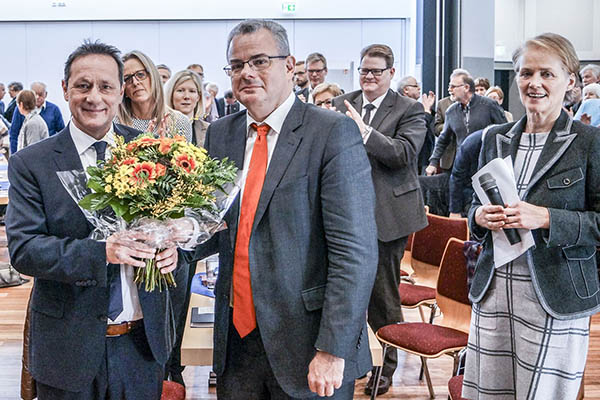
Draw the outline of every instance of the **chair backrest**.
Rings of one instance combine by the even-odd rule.
[[[467,271],[466,258],[464,254],[464,249],[465,241],[454,238],[450,238],[448,242],[440,265],[437,286],[436,302],[443,315],[442,325],[463,331],[468,333],[469,329],[471,312],[471,306],[468,296]]]
[[[411,266],[415,273],[415,278],[418,284],[435,287],[439,268],[446,245],[449,239],[453,237],[464,241],[468,240],[469,234],[467,218],[449,218],[428,213],[427,212],[428,226],[420,231],[414,233],[411,251]]]

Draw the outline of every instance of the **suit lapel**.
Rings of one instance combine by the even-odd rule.
[[[524,200],[530,190],[541,178],[563,155],[571,143],[576,137],[578,133],[571,133],[571,128],[573,120],[566,112],[562,111],[560,116],[555,123],[543,148],[539,158],[536,164],[531,178],[527,188],[522,197]]]
[[[83,170],[83,166],[74,143],[71,137],[69,128],[70,124],[68,124],[66,128],[61,131],[57,136],[54,148],[54,160],[57,166],[57,171]]]
[[[371,121],[370,126],[378,131],[381,124],[387,116],[392,110],[395,102],[395,96],[396,96],[394,92],[389,89],[387,94],[378,108],[374,116]]]
[[[246,118],[246,113],[241,114],[236,121],[230,125],[234,128],[229,133],[226,143],[227,150],[229,153],[229,159],[233,161],[239,170],[238,174],[242,173],[244,160],[247,135]],[[235,240],[237,233],[237,231],[240,205],[239,194],[224,218],[229,229],[230,241],[233,250],[235,244]]]
[[[355,97],[350,102],[357,112],[362,115],[363,102],[362,95],[362,91],[357,91],[357,93]]]
[[[296,98],[292,107],[285,120],[278,138],[277,143],[272,156],[265,179],[254,220],[253,229],[257,226],[264,214],[275,189],[278,185],[294,155],[297,148],[301,141],[301,137],[294,131],[301,126],[306,105]]]
[[[526,121],[526,117],[523,118],[513,125],[513,126],[507,133],[498,135],[497,134],[496,139],[497,157],[504,159],[510,155],[513,163],[514,163],[520,140],[521,134],[523,131]]]

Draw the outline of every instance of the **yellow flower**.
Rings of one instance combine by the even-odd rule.
[[[105,192],[111,192],[112,190],[112,189],[111,185],[106,185],[104,188]]]
[[[105,178],[105,182],[107,183],[111,183],[113,180],[113,176],[111,175],[106,175]]]

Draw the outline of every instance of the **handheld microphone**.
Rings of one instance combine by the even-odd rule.
[[[505,205],[498,188],[495,178],[489,173],[483,173],[479,178],[479,182],[482,188],[486,194],[492,205],[498,205],[504,207]],[[504,232],[508,240],[511,245],[521,242],[520,236],[517,230],[512,228],[510,229],[503,229]]]

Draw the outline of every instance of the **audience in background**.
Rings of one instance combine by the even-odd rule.
[[[584,86],[594,83],[598,83],[600,80],[600,65],[594,64],[588,64],[581,69],[579,74],[581,79]]]
[[[36,94],[36,107],[39,114],[44,120],[48,129],[49,136],[52,136],[61,131],[65,126],[62,114],[58,106],[51,102],[46,100],[47,96],[47,91],[46,84],[39,82],[35,82],[30,85],[31,90]],[[26,117],[17,110],[13,115],[10,132],[9,131],[11,153],[17,152],[18,142],[18,137],[20,133],[21,127]]]
[[[187,116],[192,122],[192,135],[191,142],[196,145],[202,147],[204,143],[205,134],[209,124],[203,120],[204,108],[204,99],[202,95],[202,78],[196,73],[190,70],[178,71],[165,85],[165,94],[167,106],[180,112]]]
[[[485,130],[478,130],[467,137],[463,142],[458,149],[450,176],[449,185],[449,216],[452,218],[466,217],[472,201],[473,192],[471,177],[478,171],[478,161],[482,140],[482,135]]]
[[[432,108],[435,103],[435,93],[431,91],[428,93],[424,93],[421,97],[421,88],[414,76],[404,76],[398,84],[397,89],[399,94],[413,99],[418,101],[421,100],[425,114],[425,120],[427,131],[425,139],[418,158],[418,173],[423,174],[428,164],[428,162],[434,147],[435,141],[434,113]]]
[[[502,90],[499,86],[492,86],[485,92],[485,96],[490,98],[498,102],[499,105],[502,106],[504,98],[504,94]],[[513,117],[511,113],[507,111],[504,111],[505,115],[506,118],[508,122],[512,122],[513,121]]]
[[[313,93],[314,104],[319,107],[330,109],[332,108],[332,102],[333,98],[342,95],[343,93],[339,86],[334,83],[325,83],[325,82],[318,85],[314,88]]]
[[[579,76],[576,76],[576,81],[573,87],[565,93],[563,104],[564,109],[572,116],[577,113],[578,110],[581,105],[583,98],[582,94],[583,84],[579,78]]]
[[[328,72],[326,58],[320,53],[316,52],[308,55],[305,62],[306,71],[310,84],[299,91],[296,94],[300,100],[310,103],[314,103],[312,91],[320,84],[324,82]]]
[[[171,71],[169,67],[167,65],[163,64],[157,64],[156,67],[158,71],[161,78],[163,84],[164,84],[170,79],[171,75]]]
[[[590,99],[600,99],[600,84],[596,83],[593,83],[588,85],[583,88],[583,99],[584,101]]]
[[[479,77],[474,80],[475,86],[475,93],[480,96],[485,96],[486,91],[491,87],[490,82],[487,78],[483,77]]]
[[[207,116],[207,122],[212,122],[219,118],[219,115],[216,103],[216,97],[218,93],[219,89],[217,84],[212,82],[206,82],[204,85],[205,92],[209,95],[205,97],[205,112]]]
[[[232,90],[227,90],[224,94],[223,98],[216,99],[216,104],[219,118],[232,114],[236,113],[236,112],[240,111],[240,104],[234,96]]]
[[[8,86],[8,92],[11,99],[4,113],[4,117],[9,121],[12,121],[14,111],[16,110],[16,97],[19,92],[24,88],[22,82],[11,82]]]
[[[16,100],[19,113],[24,116],[24,120],[22,123],[18,137],[18,141],[17,152],[30,145],[48,137],[48,128],[45,121],[39,114],[39,110],[36,106],[36,94],[30,90],[22,90],[17,96]]]
[[[2,83],[0,83],[0,115],[4,116],[5,106],[5,105],[3,101],[1,100],[4,98],[6,90],[5,87],[6,86]]]
[[[309,82],[305,66],[305,60],[300,60],[302,61],[297,61],[295,65],[295,69],[293,77],[295,86],[294,91],[297,92],[303,90],[309,86]]]
[[[186,69],[196,72],[202,79],[203,81],[204,79],[204,70],[202,65],[200,64],[189,64]]]
[[[187,117],[167,106],[165,102],[163,87],[160,76],[152,60],[141,51],[135,50],[123,55],[124,69],[124,88],[125,94],[119,108],[115,121],[124,125],[132,127],[141,131],[150,131],[159,135],[181,135],[191,142],[192,132],[191,122]]]

